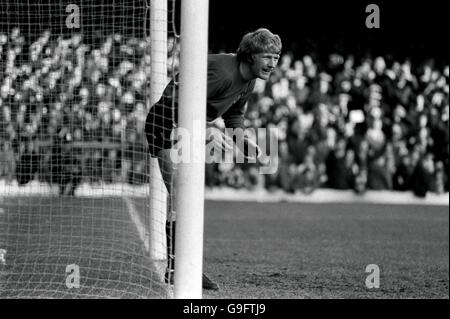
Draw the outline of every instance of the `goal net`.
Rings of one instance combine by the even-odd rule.
[[[132,0],[28,1],[0,0],[0,298],[164,298],[170,296],[170,286],[163,281],[166,258],[166,191],[155,160],[151,160],[144,131],[146,115],[178,65],[175,1]],[[154,2],[163,5],[156,8]]]

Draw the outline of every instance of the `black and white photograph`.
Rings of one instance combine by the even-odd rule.
[[[443,2],[374,1],[164,0],[0,0],[0,299],[154,299],[177,318],[262,318],[271,312],[271,300],[449,299],[449,56],[444,27],[447,17]],[[180,300],[169,308],[163,299]]]

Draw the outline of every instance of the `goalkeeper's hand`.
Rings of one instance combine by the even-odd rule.
[[[227,151],[232,151],[233,149],[233,139],[228,135],[223,132],[219,129],[214,127],[209,127],[206,132],[206,139],[207,143],[214,143],[211,145],[215,148],[213,149],[219,150],[223,153]]]
[[[236,143],[237,149],[238,147],[240,151],[244,156],[244,160],[248,162],[251,162],[256,163],[260,165],[265,166],[269,165],[270,161],[270,157],[263,155],[263,153],[261,149],[256,142],[252,139],[245,136],[244,138],[243,145],[240,144],[241,143]],[[243,150],[241,147],[243,146]]]
[[[244,158],[248,161],[256,161],[259,165],[266,166],[270,164],[270,157],[266,155],[263,155],[263,153],[261,149],[256,142],[246,137],[244,139],[244,150],[241,150],[244,155]]]
[[[262,151],[260,147],[258,146],[256,142],[246,136],[244,138],[244,149],[240,149],[242,152],[246,161],[254,161],[258,160],[261,156],[262,155]]]

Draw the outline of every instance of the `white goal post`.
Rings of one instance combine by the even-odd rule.
[[[187,163],[179,163],[178,176],[175,182],[177,191],[176,205],[177,211],[176,246],[177,247],[175,269],[175,298],[202,298],[203,227],[204,219],[205,137],[206,109],[207,77],[208,27],[208,18],[209,0],[185,1],[181,2],[181,38],[180,67],[179,126],[191,132],[190,147],[191,160]]]

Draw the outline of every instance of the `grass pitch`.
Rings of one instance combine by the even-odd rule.
[[[203,298],[445,298],[449,299],[449,207],[367,204],[318,204],[217,202],[207,201],[205,209],[204,271],[220,284],[221,290],[217,292],[204,291]],[[0,266],[0,298],[165,298],[167,287],[159,282],[135,226],[127,212],[128,208],[123,199],[113,198],[23,197],[4,199],[0,204],[0,249],[7,249],[6,266]],[[374,263],[380,268],[380,288],[366,288],[366,267]],[[67,265],[80,265],[80,288],[67,288]],[[148,223],[143,199],[133,199],[144,226]]]

